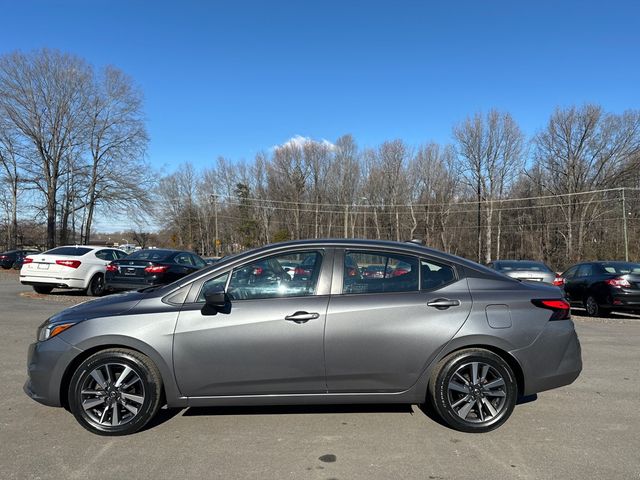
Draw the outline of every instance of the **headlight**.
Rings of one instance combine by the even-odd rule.
[[[37,333],[38,341],[44,341],[55,336],[76,324],[74,323],[68,323],[54,324],[46,323],[39,328]]]

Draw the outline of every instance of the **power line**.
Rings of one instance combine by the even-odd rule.
[[[555,194],[535,196],[486,200],[469,200],[454,202],[455,205],[470,205],[485,204],[490,201],[494,203],[500,203],[526,201],[537,200],[562,198],[567,197],[597,194],[602,193],[626,191],[640,191],[640,188],[632,187],[616,187],[612,188],[587,191]],[[365,204],[347,203],[337,203],[307,202],[291,200],[277,200],[265,198],[251,197],[241,197],[236,195],[226,194],[212,194],[217,197],[224,198],[234,198],[242,201],[265,202],[279,204],[285,204],[334,207],[344,207],[348,208],[360,206]],[[453,203],[446,203],[422,203],[400,204],[377,204],[367,203],[366,206],[371,207],[383,208],[406,207],[428,207],[449,206]]]

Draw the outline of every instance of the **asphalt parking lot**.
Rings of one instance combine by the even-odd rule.
[[[25,396],[21,388],[25,380],[27,345],[33,341],[37,326],[50,315],[84,298],[67,294],[44,297],[31,294],[30,289],[19,285],[15,272],[0,272],[0,324],[3,334],[0,340],[0,479],[150,478],[365,479],[415,478],[420,479],[558,479],[640,479],[640,407],[640,316],[616,315],[609,319],[589,319],[573,314],[583,349],[584,370],[579,380],[567,387],[539,394],[537,398],[518,406],[508,423],[496,431],[485,434],[463,434],[440,425],[418,407],[389,405],[330,407],[214,408],[165,411],[152,426],[133,436],[113,438],[95,436],[82,429],[65,410],[41,406]]]

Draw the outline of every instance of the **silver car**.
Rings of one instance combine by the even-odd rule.
[[[26,394],[45,405],[68,408],[83,427],[100,435],[125,435],[141,429],[163,405],[178,408],[221,405],[380,403],[427,404],[452,428],[468,432],[483,432],[497,428],[511,415],[518,397],[569,384],[577,378],[582,368],[580,347],[567,303],[559,289],[541,284],[521,283],[476,263],[411,243],[353,240],[311,240],[276,244],[232,256],[169,285],[99,299],[74,306],[46,320],[37,331],[37,341],[29,347]],[[364,267],[374,265],[389,268],[398,273],[380,278],[363,276]],[[281,266],[288,262],[307,265],[308,275],[291,277]]]
[[[564,283],[563,278],[555,272],[543,262],[527,260],[497,260],[489,264],[490,267],[508,276],[519,280],[530,281],[537,281],[561,287]]]

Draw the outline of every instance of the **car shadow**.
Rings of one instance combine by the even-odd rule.
[[[227,406],[205,407],[191,407],[186,409],[182,416],[210,416],[233,415],[280,415],[303,414],[331,414],[354,413],[414,413],[412,405],[406,404],[349,404],[347,405],[297,405],[275,406]]]
[[[594,318],[614,319],[627,320],[636,320],[640,319],[639,313],[631,313],[614,311],[605,317],[591,317]],[[571,314],[576,316],[583,317],[588,317],[586,310],[579,308],[571,308]]]

